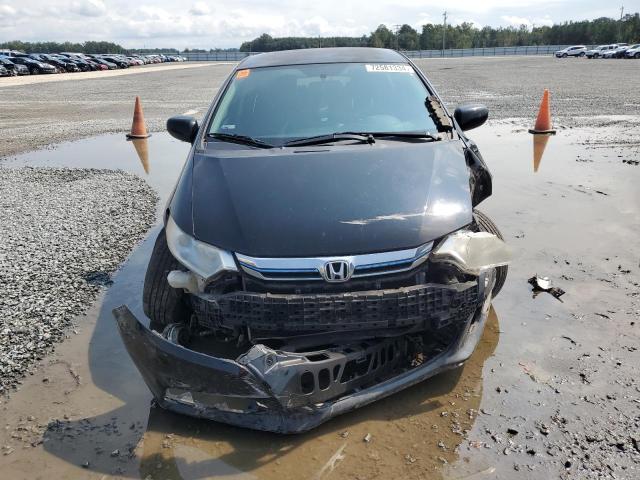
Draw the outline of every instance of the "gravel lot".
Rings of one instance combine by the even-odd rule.
[[[87,169],[1,168],[0,173],[0,222],[2,229],[0,247],[0,283],[2,290],[0,297],[0,392],[15,384],[36,360],[40,359],[65,335],[72,320],[90,305],[102,286],[110,284],[110,274],[118,267],[155,221],[156,194],[140,177],[120,171]]]

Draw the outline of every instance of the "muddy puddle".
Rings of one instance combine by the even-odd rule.
[[[489,478],[518,470],[527,478],[552,478],[571,456],[559,446],[555,456],[548,453],[552,441],[562,446],[563,437],[559,428],[541,434],[540,423],[552,425],[550,416],[559,410],[586,416],[604,411],[577,399],[607,390],[619,372],[601,366],[587,386],[578,374],[588,367],[576,359],[586,353],[602,365],[598,352],[612,358],[615,345],[636,334],[630,325],[632,279],[619,272],[638,268],[633,250],[614,247],[638,237],[640,195],[632,180],[640,171],[609,151],[590,149],[580,141],[591,132],[566,130],[546,139],[544,151],[525,130],[502,124],[471,132],[494,176],[494,193],[482,209],[492,216],[517,254],[506,285],[494,304],[481,344],[467,364],[372,405],[337,418],[304,435],[286,436],[250,431],[168,413],[152,405],[151,396],[120,341],[110,310],[124,303],[142,319],[141,294],[145,268],[158,228],[133,252],[107,289],[62,345],[0,407],[4,428],[0,433],[2,478],[33,478],[254,479]],[[188,145],[156,133],[144,148],[125,141],[121,135],[108,135],[71,143],[5,160],[12,165],[120,168],[140,174],[159,192],[162,208],[187,155]],[[560,301],[546,293],[533,298],[527,279],[536,273],[548,276],[567,292]]]

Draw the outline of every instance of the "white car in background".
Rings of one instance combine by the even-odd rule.
[[[629,47],[627,43],[619,43],[617,44],[613,44],[611,49],[603,54],[603,58],[609,59],[614,58],[623,58],[624,54]]]
[[[582,45],[574,45],[576,46],[571,46],[555,52],[555,56],[558,58],[565,58],[571,56],[580,57],[584,57],[587,51],[586,46]]]
[[[626,58],[633,58],[640,59],[640,44],[635,44],[631,46],[626,50],[625,54]]]
[[[613,48],[613,46],[611,45],[601,45],[593,49],[586,52],[586,57],[589,58],[598,58],[604,56],[605,53]]]

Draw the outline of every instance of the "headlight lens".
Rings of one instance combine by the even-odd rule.
[[[447,262],[456,266],[463,272],[478,276],[482,270],[509,264],[512,256],[510,247],[495,235],[485,232],[473,232],[464,230],[450,234],[431,255],[431,260],[437,262]]]
[[[171,216],[169,216],[166,227],[166,235],[168,247],[172,254],[177,260],[191,271],[204,279],[208,279],[223,271],[238,271],[233,256],[230,252],[223,250],[197,240],[192,236],[186,233],[179,228]]]

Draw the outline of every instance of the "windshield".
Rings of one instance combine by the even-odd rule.
[[[379,64],[342,63],[300,65],[239,70],[224,94],[213,117],[208,133],[246,136],[279,146],[287,141],[340,132],[426,132],[437,133],[437,129],[426,108],[425,101],[430,94],[411,66],[404,64],[383,65]]]

